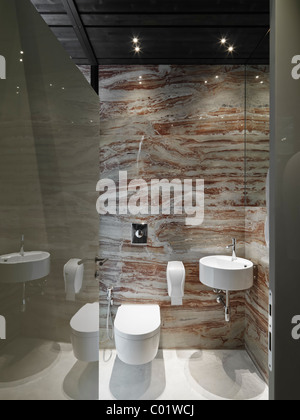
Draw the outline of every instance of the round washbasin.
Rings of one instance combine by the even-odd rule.
[[[205,285],[214,289],[226,291],[238,291],[250,289],[253,285],[254,267],[252,262],[246,259],[238,258],[235,260],[230,256],[211,256],[200,259],[200,281]]]
[[[19,253],[16,253],[0,256],[0,283],[22,283],[35,280],[41,279],[49,275],[50,271],[50,254],[46,252],[36,251],[32,252],[25,252],[23,256]]]

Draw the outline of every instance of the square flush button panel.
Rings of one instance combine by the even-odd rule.
[[[148,225],[144,224],[132,224],[132,244],[135,245],[147,245],[148,237]]]

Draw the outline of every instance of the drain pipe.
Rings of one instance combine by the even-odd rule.
[[[218,296],[217,301],[218,304],[222,304],[224,306],[225,312],[225,320],[226,322],[230,322],[231,318],[231,314],[230,299],[230,292],[228,291],[226,291],[226,303],[223,296],[221,295]]]

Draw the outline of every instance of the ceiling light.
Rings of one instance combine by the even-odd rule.
[[[138,46],[135,47],[135,52],[139,53],[141,50],[142,49]]]
[[[139,40],[137,37],[134,37],[133,39],[133,43],[136,44],[138,44]]]
[[[234,51],[234,47],[232,46],[231,45],[228,49],[228,52],[232,53]]]
[[[219,79],[219,76],[217,74],[216,79]]]
[[[260,77],[261,76],[256,76],[256,79],[259,79]]]
[[[205,84],[208,84],[208,81],[206,79]]]
[[[224,45],[227,43],[227,39],[226,38],[222,38],[220,41],[221,44]]]

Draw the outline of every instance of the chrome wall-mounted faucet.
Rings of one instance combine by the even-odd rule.
[[[110,288],[108,288],[107,291],[107,301],[109,302],[110,306],[113,306],[114,305],[113,296],[113,292],[114,288],[112,287]]]
[[[227,246],[226,249],[230,249],[232,246],[233,251],[232,256],[232,261],[236,261],[237,260],[236,251],[237,240],[234,237],[232,240],[232,244]]]
[[[97,262],[95,263],[99,263],[100,268],[101,267],[109,260],[106,258],[102,258],[96,257],[95,261]]]
[[[25,253],[24,248],[25,240],[24,233],[21,238],[21,245],[20,254],[23,258]]]
[[[101,267],[109,260],[105,258],[101,258],[97,256],[93,259],[87,258],[83,259],[77,263],[79,264],[77,265],[82,265],[87,262],[94,261],[95,263],[99,263],[100,268]]]

